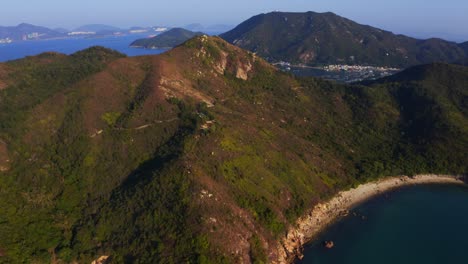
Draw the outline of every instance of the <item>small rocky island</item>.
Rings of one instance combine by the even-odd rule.
[[[334,242],[330,240],[326,241],[325,242],[324,240],[323,245],[326,249],[332,249],[334,246]]]

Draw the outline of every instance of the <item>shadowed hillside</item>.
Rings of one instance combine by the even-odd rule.
[[[468,41],[460,44],[459,45],[460,47],[465,50],[466,53],[468,53]]]

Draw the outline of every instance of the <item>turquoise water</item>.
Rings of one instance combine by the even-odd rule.
[[[52,51],[66,54],[70,54],[80,50],[82,50],[92,46],[102,46],[119,51],[129,56],[133,56],[157,54],[164,52],[166,50],[150,49],[141,49],[128,47],[132,42],[137,39],[146,37],[146,35],[135,34],[133,35],[114,37],[114,36],[98,38],[57,39],[51,40],[24,41],[11,43],[9,44],[0,44],[0,62],[17,59],[42,53]]]
[[[386,194],[371,200],[353,210],[357,215],[352,214],[336,223],[323,233],[317,241],[312,243],[305,248],[304,260],[296,262],[303,264],[326,264],[345,263],[374,264],[435,263],[468,263],[468,188],[463,186],[449,185],[426,185],[407,187]],[[335,244],[334,248],[328,250],[323,248],[322,244],[323,240],[332,240]]]

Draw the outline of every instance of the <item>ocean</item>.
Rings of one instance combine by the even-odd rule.
[[[146,35],[134,34],[136,35],[131,35],[115,37],[115,36],[96,38],[57,39],[49,40],[24,41],[7,44],[0,44],[0,62],[18,59],[28,56],[36,55],[41,53],[50,51],[68,54],[94,46],[102,46],[116,50],[130,56],[134,56],[156,54],[160,54],[166,50],[152,49],[148,49],[132,48],[128,46],[136,39],[147,37]]]
[[[378,264],[411,264],[422,263],[426,264],[447,263],[468,263],[468,188],[464,186],[452,185],[423,185],[402,188],[382,195],[370,200],[354,209],[350,215],[337,222],[321,234],[318,239],[305,247],[304,259],[297,264]],[[330,249],[323,248],[323,241],[330,241],[334,241],[334,247]]]

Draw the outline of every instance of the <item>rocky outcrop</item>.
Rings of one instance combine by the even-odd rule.
[[[324,240],[323,245],[326,249],[332,249],[334,246],[334,242],[332,241],[325,241]]]
[[[189,81],[181,79],[171,79],[164,77],[160,78],[159,88],[164,92],[166,97],[169,98],[173,97],[180,98],[190,97],[202,102],[206,103],[209,107],[213,106],[213,101],[210,97],[198,90],[193,88],[191,83]]]
[[[228,55],[226,52],[222,51],[220,51],[220,57],[217,62],[215,62],[214,66],[214,70],[219,74],[223,75],[225,72],[227,65],[227,59]]]
[[[236,73],[236,78],[244,80],[246,80],[248,79],[248,75],[250,71],[251,71],[253,67],[249,60],[247,63],[245,63],[238,65]]]
[[[108,256],[102,255],[104,256],[101,256],[95,260],[90,263],[92,264],[105,264],[109,263],[110,259],[110,257]]]

